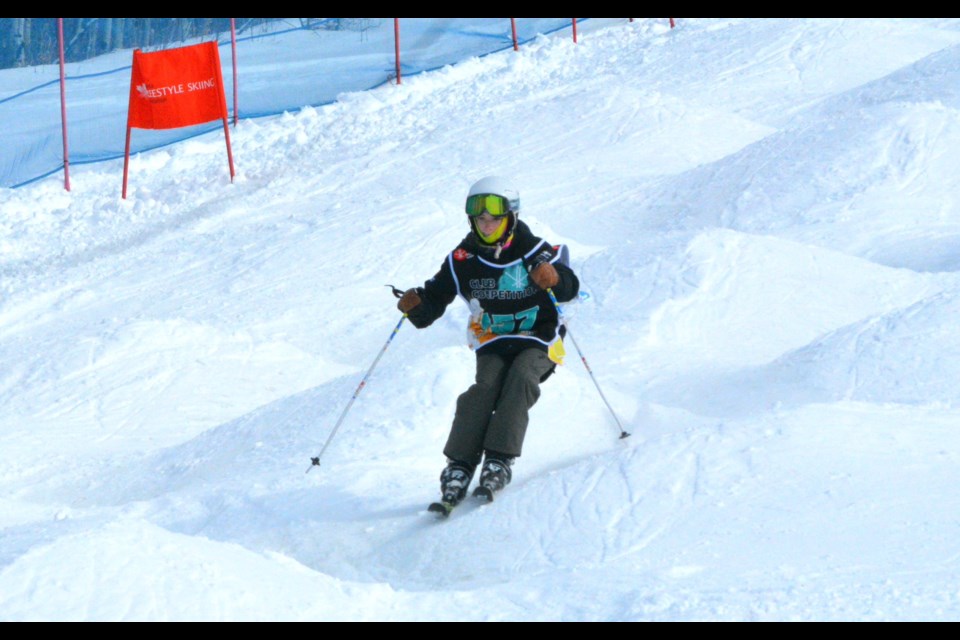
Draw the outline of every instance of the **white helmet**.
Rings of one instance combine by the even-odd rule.
[[[468,197],[473,195],[488,194],[498,195],[507,199],[511,206],[511,210],[516,213],[519,213],[520,207],[519,193],[507,179],[497,176],[489,176],[479,180],[472,185],[468,193]]]
[[[465,209],[470,220],[471,228],[479,242],[484,245],[491,246],[505,243],[513,233],[520,210],[519,192],[504,178],[497,176],[488,176],[474,183],[469,189],[465,205]],[[495,217],[504,217],[503,221],[491,234],[484,234],[477,223],[476,218],[485,212]]]

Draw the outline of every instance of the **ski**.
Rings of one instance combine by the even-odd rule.
[[[456,507],[464,501],[441,501],[430,503],[427,508],[428,512],[437,514],[438,517],[445,519],[449,517]],[[493,503],[494,499],[494,492],[487,487],[477,486],[471,495],[481,504]]]
[[[493,502],[494,498],[493,492],[489,488],[482,486],[477,486],[473,492],[473,496],[478,499],[484,501],[488,503]]]
[[[438,514],[438,516],[445,518],[449,517],[450,514],[457,505],[457,503],[440,501],[431,503],[428,507],[429,512]]]

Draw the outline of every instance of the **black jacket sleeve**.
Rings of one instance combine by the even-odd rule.
[[[561,262],[557,261],[553,263],[559,277],[559,283],[551,288],[558,302],[566,302],[576,297],[579,292],[579,279],[571,268]]]
[[[416,328],[426,328],[443,315],[447,306],[453,301],[457,294],[456,284],[449,265],[449,261],[445,260],[439,271],[421,287],[417,287],[416,290],[422,301],[407,313],[408,318]]]

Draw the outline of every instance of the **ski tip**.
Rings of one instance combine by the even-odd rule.
[[[478,499],[483,500],[487,502],[492,502],[494,498],[493,493],[490,489],[482,486],[477,486],[473,493],[473,496]]]
[[[433,502],[428,507],[428,511],[437,515],[444,518],[448,517],[453,509],[453,505],[447,503],[439,502]]]

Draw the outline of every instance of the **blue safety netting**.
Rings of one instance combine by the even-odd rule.
[[[308,27],[280,20],[254,34],[238,34],[236,48],[237,91],[234,103],[234,67],[230,32],[218,34],[223,77],[231,123],[236,112],[240,119],[264,117],[334,102],[341,93],[367,90],[396,79],[395,31],[394,18],[315,18]],[[59,65],[0,70],[0,187],[20,187],[64,169],[60,70]],[[126,122],[133,47],[87,60],[67,64],[64,84],[70,166],[123,158],[126,139]],[[510,18],[405,18],[399,20],[400,78],[514,47]],[[132,130],[131,155],[221,128],[223,123],[215,122],[195,127],[162,131]],[[516,18],[517,40],[521,45],[540,35],[573,28],[571,18]],[[170,45],[183,46],[200,40]]]

